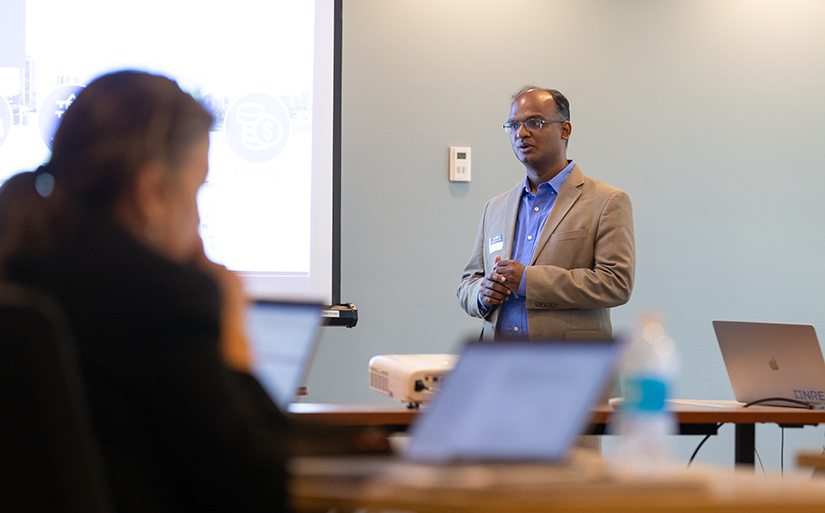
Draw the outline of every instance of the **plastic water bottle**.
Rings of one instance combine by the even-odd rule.
[[[620,437],[619,457],[622,469],[634,473],[653,473],[668,467],[672,460],[671,435],[677,434],[677,422],[674,414],[667,407],[666,400],[670,398],[678,370],[678,360],[673,340],[666,336],[662,323],[655,316],[647,315],[642,318],[627,345],[620,365],[623,400],[619,409],[618,429]]]

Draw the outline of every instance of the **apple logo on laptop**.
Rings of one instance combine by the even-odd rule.
[[[777,362],[773,356],[768,362],[771,369],[777,371],[775,370],[779,370],[779,366],[778,366]]]

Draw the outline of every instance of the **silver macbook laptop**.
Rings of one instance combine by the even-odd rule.
[[[618,345],[611,342],[495,342],[474,342],[466,346],[453,370],[448,374],[438,397],[414,422],[406,455],[411,460],[440,463],[461,460],[501,461],[530,460],[555,461],[563,459],[590,422],[592,407],[599,398],[612,372],[618,354]]]
[[[247,331],[255,358],[252,372],[279,408],[285,410],[288,404],[294,400],[297,390],[301,385],[315,352],[322,320],[320,304],[312,303],[273,301],[258,300],[254,302],[247,311]]]
[[[825,362],[813,325],[722,321],[712,321],[715,332],[736,400],[745,403],[777,397],[818,404],[825,403]],[[793,407],[793,403],[778,401],[763,404]]]

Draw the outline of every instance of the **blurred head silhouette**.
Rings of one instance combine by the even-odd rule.
[[[8,180],[0,191],[0,235],[11,236],[2,255],[42,250],[79,214],[104,215],[117,223],[139,241],[168,258],[182,262],[191,258],[202,249],[198,233],[197,191],[207,175],[208,136],[213,120],[211,114],[173,81],[165,77],[134,71],[122,71],[99,77],[82,90],[63,116],[54,137],[51,160],[35,172],[19,174]]]

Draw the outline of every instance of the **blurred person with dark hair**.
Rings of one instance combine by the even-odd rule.
[[[51,160],[36,171],[13,176],[0,189],[0,279],[47,291],[63,306],[76,344],[84,385],[115,505],[119,511],[277,511],[286,510],[286,460],[289,443],[287,421],[250,374],[250,358],[243,329],[244,294],[237,276],[206,258],[198,231],[197,191],[207,176],[211,115],[171,79],[139,72],[125,71],[102,76],[82,90],[62,118],[54,138]]]

